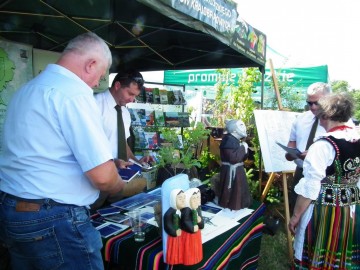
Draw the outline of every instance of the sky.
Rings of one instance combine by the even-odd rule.
[[[238,10],[242,18],[252,26],[264,33],[267,37],[267,59],[271,58],[275,68],[290,67],[306,67],[324,65],[328,65],[329,81],[340,80],[346,80],[352,89],[360,89],[360,20],[359,16],[360,4],[359,0],[304,0],[300,1],[284,0],[273,0],[269,1],[263,0],[254,1],[248,0],[235,0],[238,4]]]

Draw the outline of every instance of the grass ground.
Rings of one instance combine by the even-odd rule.
[[[276,233],[272,235],[264,233],[262,238],[259,261],[257,270],[290,270],[292,265],[290,260],[288,247],[287,236],[285,229],[284,221],[280,216],[279,223]],[[271,210],[265,212],[265,217],[270,215],[271,216],[276,215]]]
[[[259,262],[257,270],[270,270],[268,269],[277,270],[287,270],[291,269],[291,264],[289,258],[289,254],[287,246],[287,241],[286,234],[284,229],[279,229],[279,231],[273,236],[266,234],[262,236],[261,248],[260,253]]]

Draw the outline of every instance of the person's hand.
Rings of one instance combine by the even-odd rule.
[[[297,158],[294,158],[291,154],[287,153],[286,152],[285,157],[288,161],[293,161]],[[300,155],[299,155],[296,157],[302,160],[304,160],[307,154],[307,151],[302,152]]]
[[[306,156],[308,151],[303,151],[305,152],[302,152],[299,156],[300,159],[304,160]]]
[[[155,162],[154,158],[151,156],[144,156],[139,160],[141,164],[146,163],[146,164],[150,163]]]
[[[120,169],[124,169],[131,165],[134,165],[130,162],[129,162],[119,159],[115,159],[114,161],[117,168]]]
[[[292,154],[287,153],[286,152],[285,157],[288,161],[292,161],[296,159],[291,155]]]
[[[144,163],[154,162],[155,161],[153,157],[151,156],[143,156],[140,160],[140,162],[146,162]]]
[[[294,215],[293,215],[290,220],[288,226],[289,229],[292,235],[295,235],[296,229],[298,225],[300,220],[300,216]]]

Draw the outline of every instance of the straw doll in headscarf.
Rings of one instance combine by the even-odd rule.
[[[220,171],[220,187],[219,204],[221,207],[228,208],[232,210],[238,210],[249,207],[252,203],[252,199],[248,184],[243,162],[247,158],[248,152],[248,144],[244,141],[247,135],[246,126],[241,120],[230,120],[226,122],[226,134],[222,139],[220,146],[220,155],[222,164]]]
[[[165,212],[164,217],[163,224],[165,232],[168,234],[167,240],[166,263],[171,265],[178,264],[183,264],[183,245],[181,236],[182,232],[180,226],[181,209],[185,207],[185,194],[183,190],[179,189],[175,189],[171,191],[170,198],[170,205],[169,209]]]
[[[202,243],[201,232],[200,230],[204,228],[204,221],[201,212],[201,194],[199,188],[191,188],[185,191],[186,197],[185,203],[186,207],[182,208],[181,213],[181,217],[182,239],[184,247],[183,262],[184,265],[192,265],[198,263],[202,260],[203,256]]]

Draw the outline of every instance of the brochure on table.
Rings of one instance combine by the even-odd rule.
[[[112,204],[110,205],[112,206],[120,208],[124,210],[130,211],[145,206],[153,206],[161,200],[161,197],[148,193],[143,192],[133,196],[119,201]]]
[[[147,221],[147,223],[158,227],[158,225],[155,219],[153,206],[160,201],[161,195],[161,188],[157,188],[147,193],[141,193],[112,204],[111,207],[100,209],[98,211],[102,218],[104,223],[96,226],[96,227],[105,238],[118,233],[125,229],[129,226],[128,222],[129,218],[126,213],[121,215],[120,211],[129,210],[140,209],[141,214]],[[233,211],[229,209],[225,209],[211,202],[209,202],[201,206],[203,216],[205,225],[201,231],[202,239],[202,244],[229,230],[234,227],[239,225],[238,221],[252,213],[254,209],[245,208],[237,211]],[[116,226],[110,225],[115,224]]]
[[[206,243],[206,242],[227,231],[234,227],[239,225],[238,219],[239,220],[251,214],[254,210],[246,208],[240,210],[234,211],[229,209],[225,209],[213,203],[208,203],[202,206],[202,215],[204,219],[205,224],[204,229],[201,230],[202,239],[202,243]],[[218,212],[214,211],[218,208]]]

